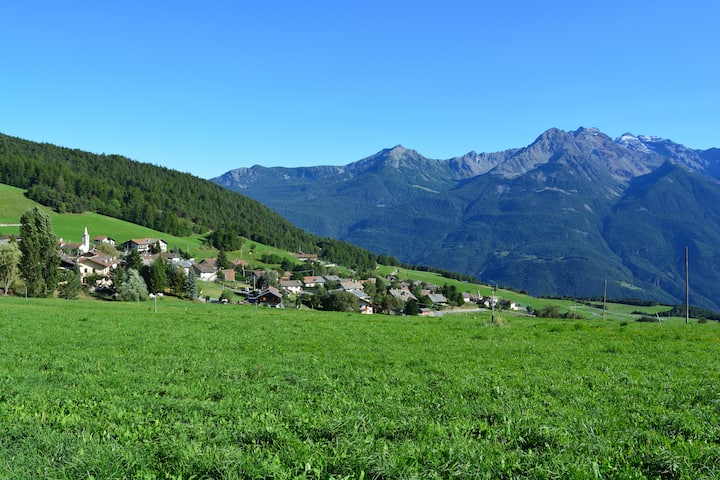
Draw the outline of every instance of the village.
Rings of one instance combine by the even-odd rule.
[[[388,276],[361,279],[343,277],[334,273],[314,275],[316,269],[326,270],[323,266],[334,266],[320,262],[316,254],[292,253],[296,263],[306,265],[305,270],[286,271],[268,268],[250,268],[247,260],[230,260],[231,268],[221,268],[216,258],[207,258],[197,261],[178,251],[168,251],[168,243],[161,238],[133,238],[121,243],[106,235],[91,236],[85,227],[80,244],[58,240],[60,255],[60,268],[77,272],[83,286],[92,292],[112,290],[113,273],[127,256],[136,253],[144,266],[150,266],[160,258],[168,265],[200,281],[222,285],[224,294],[214,299],[200,291],[197,300],[213,303],[236,303],[278,308],[301,308],[305,305],[316,306],[315,296],[343,292],[352,295],[357,303],[356,310],[364,314],[387,313],[435,316],[454,308],[494,308],[520,311],[522,307],[511,301],[500,299],[494,295],[488,296],[475,295],[469,292],[445,291],[440,286],[398,278],[397,270]],[[151,292],[162,297],[166,292]]]

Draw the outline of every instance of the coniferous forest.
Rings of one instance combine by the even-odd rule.
[[[119,155],[96,154],[42,143],[38,143],[0,134],[0,183],[26,189],[28,197],[61,213],[78,213],[90,211],[138,224],[177,236],[208,233],[208,240],[216,247],[225,250],[232,250],[240,236],[262,243],[291,251],[302,250],[362,271],[368,271],[375,267],[377,257],[369,251],[347,243],[306,233],[256,201],[189,174],[166,168],[138,162]]]

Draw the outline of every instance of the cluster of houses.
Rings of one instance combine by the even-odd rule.
[[[86,227],[82,237],[81,243],[71,243],[59,238],[58,245],[60,250],[61,268],[77,270],[84,285],[88,285],[89,278],[93,278],[96,282],[95,286],[110,286],[110,276],[112,272],[120,263],[121,259],[116,256],[103,253],[100,245],[106,245],[127,253],[133,250],[137,251],[144,264],[149,265],[159,256],[163,256],[167,260],[178,265],[186,270],[194,269],[198,278],[206,279],[207,274],[199,275],[205,268],[201,261],[198,265],[193,260],[185,260],[178,253],[168,252],[168,243],[158,238],[139,238],[131,239],[121,244],[117,244],[115,240],[105,235],[96,236],[91,240]]]
[[[120,258],[102,252],[109,250],[100,246],[107,245],[126,254],[133,250],[137,251],[144,264],[149,265],[161,256],[170,263],[184,269],[187,274],[191,268],[199,280],[212,282],[221,279],[226,282],[235,282],[236,269],[218,269],[214,257],[197,262],[192,259],[184,259],[177,253],[168,251],[168,243],[158,238],[135,238],[118,245],[114,239],[102,234],[91,239],[86,227],[80,244],[59,241],[61,268],[77,270],[84,285],[99,287],[107,287],[111,285],[111,273],[120,263]],[[318,288],[332,285],[333,289],[348,292],[357,297],[361,313],[372,314],[377,310],[377,306],[365,291],[366,282],[375,282],[374,278],[363,282],[334,275],[317,275],[305,276],[301,279],[292,279],[289,271],[279,278],[278,286],[268,286],[259,291],[248,288],[234,292],[246,297],[250,303],[274,307],[282,307],[284,298],[289,295],[313,294]],[[419,315],[434,315],[437,308],[442,308],[448,306],[448,300],[434,285],[419,285],[423,297],[427,297],[436,309],[421,305]],[[463,292],[463,300],[467,303],[473,303],[487,307],[496,306],[516,310],[521,308],[510,301],[504,303],[495,297],[482,297]],[[391,277],[386,280],[399,280],[394,282],[395,288],[390,288],[387,293],[405,303],[412,300],[419,301],[410,289],[413,285]],[[315,254],[294,254],[297,260],[313,262],[319,260]],[[250,281],[254,284],[265,274],[264,270],[249,271]],[[235,260],[234,267],[244,268],[248,267],[247,261]],[[91,278],[95,285],[89,285]]]
[[[81,243],[71,243],[59,238],[58,245],[60,250],[61,268],[76,269],[79,273],[83,284],[87,286],[89,278],[94,278],[98,282],[96,286],[108,286],[111,272],[120,264],[121,258],[103,253],[99,247],[103,245],[108,245],[119,251],[127,253],[137,251],[144,265],[150,265],[160,256],[170,263],[183,269],[186,274],[192,269],[196,277],[200,280],[213,282],[221,275],[226,280],[235,281],[235,271],[231,269],[218,269],[215,264],[215,259],[207,259],[197,262],[193,259],[185,259],[178,253],[168,251],[168,244],[161,238],[134,238],[120,244],[110,237],[103,235],[96,236],[91,239],[86,227],[82,236]],[[246,262],[239,261],[234,263],[247,266]]]
[[[336,290],[349,292],[358,298],[361,313],[371,314],[376,311],[377,305],[373,303],[373,299],[365,292],[365,286],[368,282],[375,283],[377,279],[371,278],[363,282],[352,279],[341,278],[335,275],[317,276],[307,276],[300,280],[289,279],[289,273],[279,281],[279,288],[269,287],[254,297],[251,293],[248,300],[273,306],[282,306],[283,293],[301,295],[305,293],[312,294],[318,287],[330,285],[337,286]],[[420,306],[419,315],[431,316],[436,314],[437,309],[441,309],[449,306],[448,299],[441,293],[439,287],[420,282],[416,285],[390,277],[384,280],[391,281],[397,280],[397,288],[390,288],[387,293],[403,303],[413,300],[420,301],[412,291],[414,286],[419,287],[422,297],[429,299],[432,306]],[[488,308],[495,307],[513,310],[521,310],[521,307],[514,302],[507,300],[502,300],[495,296],[481,296],[463,292],[463,301]],[[253,272],[254,276],[263,272]]]

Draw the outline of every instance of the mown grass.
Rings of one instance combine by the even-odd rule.
[[[18,223],[20,217],[27,209],[31,208],[37,204],[24,196],[24,190],[0,183],[0,223]]]
[[[720,476],[720,366],[717,361],[720,326],[716,323],[686,325],[547,320],[512,318],[502,327],[489,326],[486,317],[450,316],[438,319],[288,311],[231,305],[199,305],[161,298],[156,314],[150,304],[0,298],[0,477],[9,478],[712,478]]]

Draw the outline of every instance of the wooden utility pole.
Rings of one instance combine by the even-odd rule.
[[[607,292],[607,279],[605,279],[604,286],[603,305],[603,320],[607,319],[606,318],[606,312]]]
[[[495,288],[491,285],[491,301],[490,299],[491,307],[491,323],[493,324],[495,323],[494,316],[495,293]]]
[[[688,251],[688,247],[685,247],[685,259],[686,281],[685,291],[686,301],[686,311],[685,320],[686,326],[689,322],[689,264]]]

